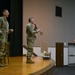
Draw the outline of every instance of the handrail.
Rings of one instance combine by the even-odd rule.
[[[35,56],[39,56],[37,54],[33,52],[34,57]],[[27,46],[23,45],[23,46],[27,51]]]

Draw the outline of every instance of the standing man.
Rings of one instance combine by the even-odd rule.
[[[28,47],[27,55],[27,59],[26,63],[33,63],[35,62],[31,60],[32,54],[33,54],[33,50],[34,42],[36,38],[36,35],[35,34],[41,31],[39,30],[41,29],[35,29],[34,18],[32,17],[31,16],[28,20],[29,23],[27,24],[26,28],[27,40],[27,49]]]
[[[6,47],[8,40],[8,34],[14,31],[12,30],[14,29],[10,29],[9,31],[9,24],[7,20],[7,19],[9,15],[9,11],[6,9],[4,9],[2,13],[2,15],[4,16],[0,17],[0,67],[4,67],[6,65],[2,63],[3,58],[6,54]]]

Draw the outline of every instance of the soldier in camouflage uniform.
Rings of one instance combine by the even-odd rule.
[[[27,40],[27,49],[28,47],[27,55],[27,59],[26,63],[34,63],[31,59],[33,53],[33,49],[35,38],[36,40],[36,35],[35,34],[41,31],[39,30],[41,29],[35,29],[34,24],[34,20],[31,16],[28,20],[29,22],[26,27]]]
[[[6,18],[8,17],[9,13],[7,9],[5,9],[5,11],[4,9],[2,13],[3,15],[4,16],[0,17],[0,67],[4,67],[6,65],[2,63],[2,60],[6,53],[6,46],[8,39],[8,34],[11,32],[13,32],[13,29],[10,29],[9,31],[9,24]]]

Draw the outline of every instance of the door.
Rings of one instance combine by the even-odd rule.
[[[63,66],[63,47],[64,47],[63,43],[58,43],[60,42],[56,43],[56,66]]]

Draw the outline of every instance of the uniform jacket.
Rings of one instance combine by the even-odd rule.
[[[29,24],[28,23],[26,27],[27,39],[30,39],[35,40],[36,39],[36,35],[34,34],[38,33],[33,27],[30,23]]]
[[[9,24],[6,18],[2,17],[0,17],[0,39],[4,39],[6,42],[8,38],[9,28]]]

